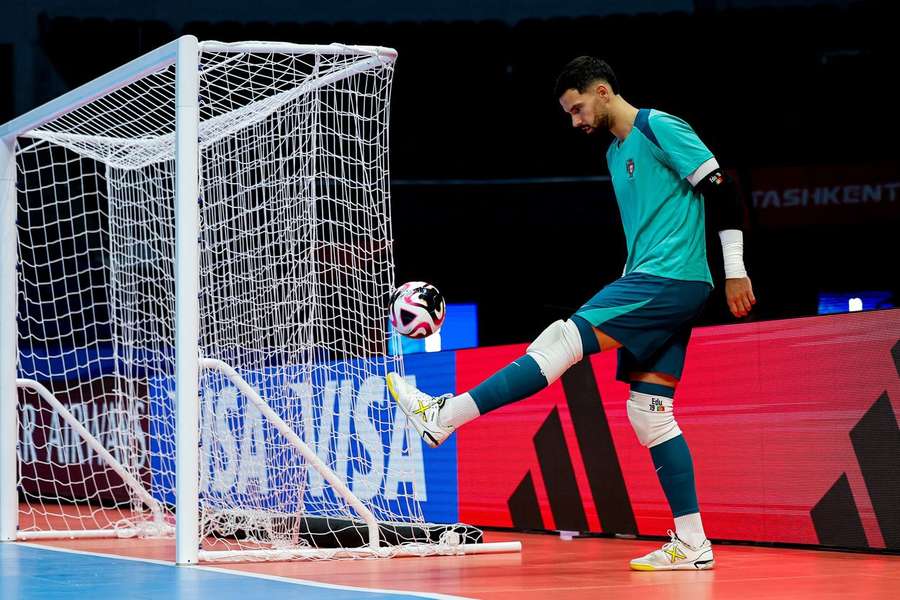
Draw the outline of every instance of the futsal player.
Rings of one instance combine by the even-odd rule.
[[[528,347],[526,353],[463,395],[433,397],[416,389],[394,372],[387,376],[390,393],[428,445],[436,447],[461,426],[483,414],[535,394],[558,379],[566,370],[589,354],[618,349],[617,378],[631,385],[626,412],[640,443],[648,448],[674,518],[674,530],[662,548],[629,562],[635,570],[693,570],[714,568],[713,550],[703,528],[695,486],[692,456],[673,414],[675,392],[682,373],[690,332],[713,287],[706,256],[704,202],[718,203],[726,280],[725,290],[729,308],[736,318],[747,315],[756,301],[743,262],[742,210],[734,182],[722,169],[711,152],[686,122],[659,110],[635,108],[620,95],[617,78],[608,64],[594,57],[579,57],[570,62],[559,75],[555,94],[574,126],[590,136],[608,130],[614,137],[605,156],[624,228],[628,254],[623,276],[600,290],[568,319],[553,322]]]

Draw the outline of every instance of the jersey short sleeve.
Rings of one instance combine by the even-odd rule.
[[[647,117],[647,124],[641,123],[648,129],[644,133],[656,144],[661,151],[662,159],[667,165],[677,172],[680,177],[686,178],[705,162],[713,157],[712,153],[700,139],[688,123],[679,118],[660,111],[652,110]]]

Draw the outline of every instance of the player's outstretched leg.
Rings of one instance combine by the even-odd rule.
[[[702,570],[714,568],[715,564],[711,545],[704,532],[700,516],[695,484],[692,458],[684,437],[673,416],[674,388],[650,383],[632,381],[631,394],[627,404],[628,415],[641,444],[649,448],[658,477],[675,519],[676,532],[669,531],[670,539],[662,548],[630,562],[630,567],[635,570]]]
[[[584,320],[576,316],[566,321],[556,321],[543,331],[528,348],[526,354],[495,373],[470,391],[457,396],[448,394],[434,398],[404,381],[397,373],[390,373],[387,379],[389,392],[427,444],[436,448],[457,428],[481,415],[505,405],[531,396],[555,381],[570,367],[587,355],[598,352],[600,348],[593,328]]]

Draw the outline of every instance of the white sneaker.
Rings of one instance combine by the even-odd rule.
[[[388,373],[387,378],[387,384],[390,394],[426,443],[433,448],[437,447],[453,433],[454,428],[450,426],[445,426],[440,423],[440,411],[446,401],[453,394],[447,394],[437,397],[433,397],[419,390],[405,381],[398,373]]]
[[[646,571],[669,570],[701,570],[712,569],[715,565],[711,544],[708,539],[696,548],[688,545],[675,535],[670,529],[667,534],[671,536],[671,541],[663,545],[661,549],[652,552],[642,557],[630,561],[630,566],[632,570]]]

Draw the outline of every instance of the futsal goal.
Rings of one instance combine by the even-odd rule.
[[[403,370],[403,358],[388,353],[387,302],[393,282],[388,153],[388,122],[395,51],[379,47],[251,42],[203,42],[186,35],[0,127],[0,539],[7,541],[70,537],[175,537],[176,562],[319,557],[375,557],[519,550],[518,543],[486,544],[476,527],[428,524],[420,499],[425,483],[421,441],[386,396],[384,375]]]

